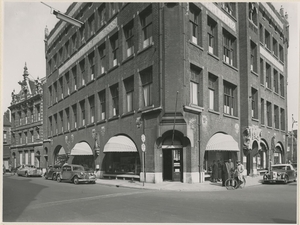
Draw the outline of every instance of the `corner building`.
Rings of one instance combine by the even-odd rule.
[[[49,162],[81,164],[96,171],[100,178],[114,177],[133,178],[148,182],[179,181],[187,183],[203,182],[210,174],[210,170],[213,160],[242,159],[245,165],[250,165],[247,174],[255,173],[253,157],[258,155],[252,151],[253,146],[244,150],[244,130],[255,125],[261,129],[262,124],[259,118],[253,122],[249,114],[243,112],[252,108],[248,98],[253,80],[250,68],[247,74],[241,74],[241,68],[247,66],[251,58],[248,37],[243,40],[245,22],[250,30],[247,18],[240,22],[240,16],[248,15],[249,7],[248,3],[81,3],[72,3],[65,14],[83,22],[80,28],[60,21],[50,33],[46,30],[45,44],[47,65],[46,94],[45,100],[48,106],[44,122],[49,142],[44,142],[44,148],[49,150]],[[275,126],[265,127],[279,136],[287,129],[275,130]],[[279,96],[280,106],[286,115],[286,99]],[[263,97],[267,91],[258,83],[257,91]],[[282,74],[286,86],[286,67]],[[264,8],[263,4],[256,4],[257,9]],[[280,41],[286,55],[286,45]],[[271,139],[268,143],[266,151],[269,151]],[[282,139],[283,153],[285,148],[285,143]],[[284,19],[273,13],[280,21]],[[246,101],[242,95],[247,95]],[[244,84],[248,84],[245,91]]]

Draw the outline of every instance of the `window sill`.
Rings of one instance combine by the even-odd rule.
[[[152,43],[148,45],[148,46],[137,52],[137,56],[138,55],[147,50],[151,48],[152,48],[153,44],[154,45],[153,41]]]
[[[229,64],[223,61],[223,64],[235,70],[235,71],[239,71],[238,70],[236,67]]]
[[[96,81],[97,80],[106,75],[107,72],[105,70],[105,72],[96,77]]]
[[[87,85],[86,84],[82,85],[82,86],[78,88],[78,91],[82,89]]]
[[[78,129],[77,128],[73,128],[72,130],[71,128],[71,132],[77,131]]]
[[[162,109],[162,107],[161,106],[154,108],[154,105],[153,105],[149,107],[146,107],[142,109],[138,110],[143,114],[152,113],[157,111],[161,111]]]
[[[116,120],[120,118],[120,115],[115,115],[117,116],[114,116],[108,119],[109,122],[112,121]]]
[[[272,90],[270,88],[266,87],[265,88],[266,90],[270,92],[272,92]]]
[[[133,53],[133,54],[129,56],[121,62],[121,66],[122,65],[129,61],[135,57],[135,53]]]
[[[273,129],[271,126],[267,125],[266,124],[266,128],[269,129]]]
[[[202,109],[204,108],[197,105],[188,105],[190,106],[184,105],[183,108],[184,106],[184,111],[192,113],[198,113],[196,114],[202,113],[204,109]]]
[[[252,117],[251,120],[257,122],[259,122],[259,119],[255,118]]]
[[[278,128],[274,128],[275,131],[280,132],[280,129]]]
[[[104,120],[99,121],[96,123],[97,125],[102,124],[107,122],[107,119],[102,119]]]
[[[190,40],[189,39],[189,43],[199,49],[203,51],[204,50],[203,47],[199,46],[201,45],[196,44]]]
[[[226,117],[237,120],[239,120],[239,118],[235,116],[223,113],[223,116]]]
[[[258,73],[252,70],[251,69],[251,73],[258,77],[259,76]]]
[[[86,127],[88,128],[94,126],[95,126],[95,122],[91,123],[89,123]]]
[[[121,115],[121,118],[126,118],[124,117],[130,116],[135,114],[135,111],[130,111],[132,112],[128,112]]]
[[[220,112],[210,109],[208,109],[208,112],[218,115],[220,115]]]
[[[213,54],[209,52],[207,52],[209,56],[210,56],[219,61],[220,61],[220,58]]]
[[[108,70],[108,73],[113,71],[114,70],[119,67],[120,64],[118,63],[117,65],[113,67]]]
[[[82,130],[82,129],[86,128],[86,125],[79,127],[78,130]]]

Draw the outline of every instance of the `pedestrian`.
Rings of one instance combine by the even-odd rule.
[[[222,181],[222,167],[221,160],[219,160],[217,161],[218,167],[218,179],[216,180],[221,181]]]
[[[218,176],[218,166],[215,160],[213,160],[212,171],[212,182],[217,182]]]
[[[225,182],[229,177],[229,172],[228,174],[226,163],[229,163],[228,162],[227,160],[224,164],[224,162],[221,162],[222,166],[222,186],[225,186]]]
[[[238,160],[237,162],[236,171],[236,175],[238,182],[239,180],[239,185],[243,183],[243,175],[244,167],[242,163],[241,165],[241,161]]]

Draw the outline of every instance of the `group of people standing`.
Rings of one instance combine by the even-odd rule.
[[[237,161],[237,167],[235,167],[235,166],[231,159],[229,159],[225,161],[219,160],[213,160],[212,169],[211,181],[214,182],[222,181],[222,186],[225,186],[225,181],[232,175],[230,174],[236,171],[237,172],[237,176],[241,176],[244,169],[240,161]]]

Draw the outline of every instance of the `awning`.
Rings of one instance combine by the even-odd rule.
[[[127,137],[122,135],[111,137],[104,147],[104,153],[109,152],[137,152],[137,149],[133,141]]]
[[[238,145],[238,143],[234,140],[232,136],[226,134],[220,133],[216,133],[218,134],[213,135],[208,142],[207,146],[206,147],[206,151],[240,151]]]
[[[77,143],[71,151],[70,155],[93,155],[93,152],[89,145],[85,142],[79,142],[81,143]]]

